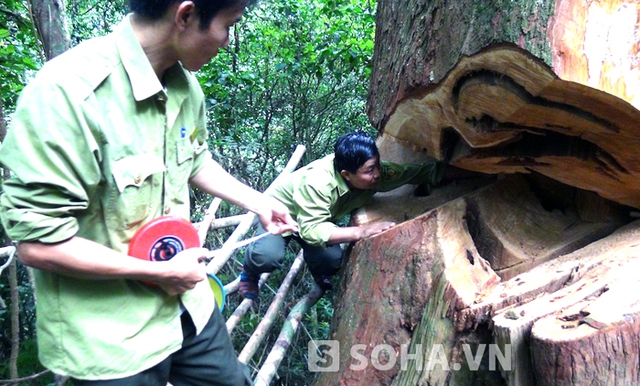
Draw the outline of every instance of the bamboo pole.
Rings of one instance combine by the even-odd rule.
[[[243,215],[228,216],[230,217],[221,218],[213,220],[210,225],[210,229],[217,229],[234,226],[238,225],[246,215],[247,214],[241,214]]]
[[[32,382],[33,381],[43,376],[51,373],[50,369],[41,371],[41,372],[27,376],[19,378],[8,380],[0,380],[0,385],[4,386],[8,386],[19,385],[26,382],[27,384],[31,384]]]
[[[234,293],[238,291],[239,287],[240,277],[237,277],[236,279],[228,283],[223,287],[226,294],[229,295]]]
[[[210,229],[211,225],[215,218],[215,214],[222,200],[218,197],[215,197],[206,211],[202,222],[199,223],[197,227],[198,231],[198,234],[201,246],[204,245],[209,228]]]
[[[216,255],[206,267],[207,273],[211,273],[215,275],[227,262],[234,252],[234,249],[225,249],[225,246],[230,245],[239,241],[247,234],[252,227],[256,214],[249,212],[246,216],[236,228],[220,249],[220,253]]]
[[[287,275],[280,286],[268,309],[248,341],[238,356],[239,361],[243,363],[247,363],[255,353],[258,347],[261,343],[276,319],[283,304],[286,296],[295,278],[304,264],[303,251],[300,251],[293,263]]]
[[[258,373],[254,382],[254,386],[268,386],[275,375],[280,364],[290,345],[295,334],[301,323],[302,318],[315,303],[321,298],[324,293],[322,289],[315,285],[313,289],[294,306],[288,316],[272,349]]]

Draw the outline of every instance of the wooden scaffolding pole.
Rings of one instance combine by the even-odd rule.
[[[303,251],[300,251],[293,263],[287,275],[280,286],[276,294],[267,311],[253,333],[238,357],[240,362],[247,363],[255,353],[258,347],[261,343],[276,319],[282,306],[293,281],[303,266],[304,266]]]
[[[324,292],[321,288],[315,285],[313,289],[294,306],[288,316],[272,349],[258,373],[254,381],[254,386],[268,386],[275,375],[280,364],[290,345],[295,334],[301,323],[302,318],[308,311],[322,296]]]

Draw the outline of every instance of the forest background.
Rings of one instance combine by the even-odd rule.
[[[229,172],[255,189],[264,191],[283,168],[297,145],[303,145],[307,148],[301,166],[332,151],[335,140],[343,134],[356,130],[363,130],[375,135],[365,111],[375,33],[375,0],[279,0],[260,0],[231,31],[231,45],[196,73],[207,99],[209,147],[215,157]],[[32,3],[26,0],[3,0],[0,5],[0,129],[11,128],[11,116],[21,91],[46,60],[40,36],[33,22]],[[20,349],[17,364],[18,377],[24,377],[44,371],[37,360],[34,299],[27,269],[18,263],[11,267],[0,261],[0,383],[10,378],[9,360],[12,346],[18,341]],[[127,13],[127,0],[65,0],[67,29],[73,47],[83,40],[109,33]],[[333,310],[330,294],[322,298],[311,310],[291,347],[291,354],[284,359],[274,385],[305,385],[309,376],[306,361],[307,342],[311,339],[326,339]],[[240,349],[259,321],[269,302],[265,301],[244,317],[232,336],[236,349]],[[192,222],[200,221],[212,198],[193,190],[192,195]],[[287,300],[289,307],[313,285],[304,271],[298,278]],[[242,255],[241,250],[218,275],[225,284],[237,277]],[[267,353],[279,331],[278,324],[250,364],[254,368]],[[206,247],[214,249],[226,239],[232,229],[210,232]],[[216,217],[224,217],[241,213],[239,208],[222,204]],[[53,383],[53,376],[47,374],[28,383],[44,385]],[[227,317],[240,299],[232,294],[224,311]],[[274,273],[269,282],[279,283],[283,277]],[[12,244],[0,229],[4,245]],[[297,251],[292,249],[289,253],[292,259]],[[268,289],[262,296],[273,296]]]

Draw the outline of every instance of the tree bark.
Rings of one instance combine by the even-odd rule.
[[[640,4],[631,0],[547,0],[543,1],[525,0],[507,2],[494,0],[480,2],[439,0],[379,0],[377,8],[376,33],[370,86],[367,106],[369,119],[379,131],[383,130],[385,122],[397,103],[414,90],[428,88],[438,83],[462,57],[474,54],[491,44],[509,42],[529,52],[549,65],[561,79],[578,82],[613,94],[633,104],[636,108],[640,108],[640,64],[637,38],[640,15]]]
[[[8,273],[9,277],[11,309],[10,308],[11,322],[11,352],[9,362],[10,379],[17,379],[19,375],[17,365],[20,343],[20,322],[19,318],[20,310],[19,294],[17,278],[17,259],[13,258],[9,266],[9,271]]]
[[[67,29],[65,5],[63,0],[30,0],[32,13],[35,25],[43,45],[46,59],[49,60],[59,55],[69,49],[71,45],[70,37]]]

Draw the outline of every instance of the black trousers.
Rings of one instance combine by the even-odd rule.
[[[169,382],[174,386],[249,386],[253,384],[247,366],[239,362],[226,329],[225,321],[220,311],[216,307],[207,325],[199,335],[195,334],[195,327],[188,312],[183,312],[181,319],[184,339],[182,348],[157,365],[133,376],[119,379],[91,381],[73,379],[74,386],[165,386]]]
[[[299,237],[294,235],[285,237],[278,235],[270,235],[261,239],[250,245],[247,249],[244,264],[244,270],[249,274],[256,276],[266,272],[271,272],[275,270],[283,268],[286,247],[291,240],[295,240],[300,245],[304,252],[304,258],[309,268],[310,272],[314,275],[330,276],[335,274],[340,268],[342,261],[342,250],[339,245],[335,245],[328,247],[314,246],[307,243]],[[258,222],[257,227],[257,234],[261,234],[266,232]]]

